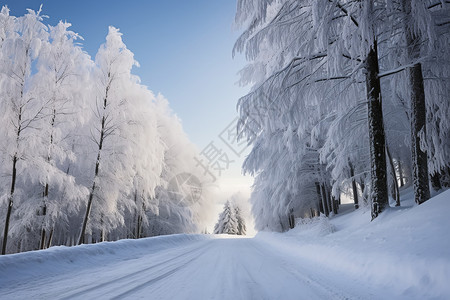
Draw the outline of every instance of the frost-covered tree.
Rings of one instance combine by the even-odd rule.
[[[49,26],[50,36],[50,42],[43,44],[38,63],[38,71],[33,81],[34,93],[47,104],[44,110],[45,117],[40,120],[40,129],[39,134],[44,146],[41,164],[37,166],[40,170],[41,176],[39,180],[42,184],[42,191],[39,208],[39,220],[42,225],[40,245],[41,250],[51,244],[54,224],[58,221],[59,216],[78,206],[81,199],[87,196],[87,189],[81,185],[75,182],[75,178],[67,173],[67,164],[75,162],[75,156],[72,151],[70,141],[75,127],[82,122],[83,95],[77,89],[86,83],[82,81],[85,73],[89,71],[89,59],[79,46],[75,45],[75,41],[80,36],[68,30],[71,24],[61,22],[55,27]]]
[[[404,154],[404,146],[394,143],[386,144],[386,132],[405,131],[402,123],[386,130],[386,124],[395,124],[384,118],[383,109],[392,117],[392,112],[382,104],[381,95],[386,93],[387,89],[381,86],[380,78],[388,78],[411,68],[411,47],[403,42],[408,32],[415,35],[411,46],[420,49],[420,55],[415,54],[417,60],[432,54],[429,61],[436,62],[436,52],[425,49],[440,40],[446,46],[445,29],[441,35],[433,35],[432,26],[442,28],[449,18],[442,20],[447,10],[444,2],[428,3],[412,1],[412,13],[405,11],[405,1],[289,1],[259,1],[243,0],[238,2],[236,20],[237,26],[245,26],[244,32],[236,42],[234,52],[244,52],[250,64],[241,71],[242,84],[254,84],[251,92],[239,100],[238,107],[240,114],[240,134],[254,147],[244,166],[244,170],[257,174],[252,200],[257,225],[272,227],[278,222],[283,229],[283,218],[276,207],[281,206],[287,210],[291,209],[284,202],[288,197],[280,196],[276,188],[270,191],[268,187],[273,182],[286,182],[296,177],[288,172],[275,174],[272,169],[283,166],[285,159],[298,165],[297,169],[304,173],[302,154],[296,158],[286,154],[292,152],[287,141],[280,139],[278,143],[266,142],[279,132],[292,127],[292,138],[304,139],[299,143],[318,151],[321,158],[315,163],[308,163],[316,172],[316,178],[323,181],[316,184],[321,209],[326,213],[332,208],[341,193],[351,190],[355,201],[361,192],[364,200],[369,195],[374,219],[388,204],[388,184],[394,188],[398,205],[398,176],[403,184],[406,170],[412,169]],[[398,85],[382,97],[405,97],[405,93],[419,84]],[[422,150],[432,146],[432,152],[440,154],[445,153],[442,133],[440,130],[435,145],[419,142]],[[419,140],[432,139],[425,136],[425,126],[419,125],[410,133]],[[273,153],[279,153],[275,166],[265,162],[273,159]],[[312,198],[300,192],[300,202],[307,202]],[[429,13],[432,6],[441,7],[438,13]],[[319,167],[322,163],[331,177]],[[395,113],[401,115],[401,109],[397,105]],[[434,118],[441,125],[442,116]],[[431,97],[448,92],[431,93]],[[333,186],[331,197],[327,187]],[[402,63],[393,63],[399,56]],[[407,113],[403,118],[410,115],[408,102]],[[441,110],[435,109],[439,116]],[[309,134],[311,141],[305,139]],[[444,161],[440,158],[432,161]],[[446,61],[441,57],[440,62]]]
[[[130,137],[124,134],[130,126],[134,125],[129,113],[129,107],[134,102],[126,93],[132,84],[131,68],[136,64],[132,53],[123,42],[119,30],[113,27],[109,27],[106,43],[101,46],[96,56],[96,77],[95,96],[92,100],[94,113],[91,130],[92,139],[95,144],[96,153],[94,174],[79,239],[79,244],[84,243],[86,230],[88,222],[91,218],[91,230],[97,231],[99,235],[97,239],[103,241],[108,230],[123,223],[123,216],[119,211],[119,205],[123,205],[128,208],[132,205],[127,197],[122,197],[129,194],[133,175],[133,164],[128,160],[133,157]],[[119,203],[119,199],[124,199],[126,203]]]
[[[440,83],[445,75],[438,70],[448,69],[448,60],[441,55],[444,48],[448,48],[449,42],[448,26],[449,22],[447,1],[437,2],[427,1],[403,0],[401,1],[386,1],[389,11],[391,27],[388,31],[390,41],[388,46],[390,51],[394,50],[394,55],[385,59],[389,68],[394,71],[384,73],[388,75],[396,73],[391,79],[392,88],[400,99],[405,102],[406,109],[410,120],[410,131],[413,181],[416,201],[419,205],[430,197],[429,191],[428,166],[433,169],[430,174],[436,174],[433,163],[437,154],[442,152],[438,149],[445,149],[437,137],[438,145],[433,145],[432,139],[439,135],[439,121],[429,124],[431,130],[427,130],[427,119],[440,120],[442,111],[435,108],[442,107],[446,111],[440,100],[441,95],[446,94],[446,88]],[[426,81],[437,83],[432,90],[426,88]],[[426,79],[424,74],[434,74]]]
[[[155,197],[156,205],[147,211],[149,223],[144,232],[148,236],[187,232],[191,233],[198,232],[205,226],[209,218],[209,212],[212,204],[209,200],[211,196],[211,177],[205,173],[203,169],[198,166],[194,158],[198,155],[198,151],[188,139],[182,128],[180,120],[171,110],[166,99],[159,94],[156,98],[156,108],[158,117],[157,122],[161,140],[165,147],[164,152],[163,167],[160,184],[157,188]],[[186,180],[186,189],[176,187],[178,178],[182,181]]]
[[[251,24],[237,42],[235,49],[239,51],[246,51],[247,57],[257,62],[244,69],[243,75],[251,78],[244,80],[252,82],[258,73],[263,75],[250,94],[242,98],[239,103],[243,133],[252,141],[252,134],[267,130],[272,131],[281,123],[297,129],[300,135],[317,124],[323,127],[321,120],[327,120],[337,112],[348,110],[348,107],[356,106],[354,92],[362,90],[360,82],[366,82],[370,149],[370,153],[372,176],[371,185],[374,216],[387,204],[387,197],[384,135],[378,74],[378,63],[375,38],[377,33],[376,23],[380,20],[364,17],[370,14],[374,6],[367,0],[360,4],[346,3],[345,7],[338,2],[328,1],[267,1],[260,5],[252,1],[240,1],[238,5],[237,22],[241,24]],[[316,111],[311,109],[314,105],[320,108]],[[333,97],[336,91],[340,97]],[[268,56],[267,48],[272,50]],[[262,113],[268,117],[261,117]],[[352,85],[351,89],[345,88]],[[312,123],[307,122],[312,119]]]
[[[223,210],[219,216],[219,219],[214,228],[214,233],[217,234],[229,234],[234,235],[238,234],[239,230],[238,229],[238,221],[235,214],[235,210],[231,202],[227,201],[224,206]]]
[[[46,26],[40,12],[30,11],[23,17],[10,16],[6,6],[0,12],[0,105],[3,113],[0,117],[0,165],[1,175],[0,219],[4,224],[2,252],[18,252],[48,247],[52,245],[74,245],[78,243],[125,238],[137,238],[166,233],[198,232],[208,221],[210,191],[207,177],[194,159],[198,152],[184,132],[180,121],[170,109],[167,101],[161,96],[156,97],[131,72],[136,63],[132,53],[126,47],[118,30],[111,26],[105,44],[100,47],[94,63],[77,42],[80,37],[69,30],[70,24],[61,21],[55,26]],[[199,181],[198,194],[191,203],[181,205],[170,189],[170,181],[180,173],[193,174]]]
[[[36,61],[42,44],[47,40],[48,35],[46,26],[42,22],[41,11],[28,10],[28,14],[18,18],[10,17],[7,8],[3,8],[1,13],[2,17],[2,38],[0,59],[1,57],[1,96],[0,103],[2,114],[0,121],[2,125],[0,132],[1,138],[2,173],[9,179],[9,183],[2,181],[2,200],[6,202],[2,248],[2,254],[6,253],[10,221],[13,208],[19,206],[23,191],[19,186],[23,186],[26,181],[37,181],[36,174],[33,170],[33,165],[39,159],[31,153],[41,142],[36,134],[39,129],[37,123],[44,115],[45,102],[37,96],[31,88],[32,66]],[[13,31],[11,27],[13,23]]]
[[[242,211],[240,207],[236,204],[234,206],[235,211],[235,215],[237,224],[237,235],[246,235],[246,232],[247,230],[244,217],[242,215]]]

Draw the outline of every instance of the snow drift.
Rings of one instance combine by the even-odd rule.
[[[412,199],[402,202],[403,207],[389,209],[378,218],[370,223],[370,211],[360,210],[330,219],[322,218],[303,224],[284,234],[261,232],[255,237],[267,243],[286,255],[292,255],[300,259],[312,262],[323,268],[329,268],[342,272],[343,276],[354,278],[382,286],[394,291],[399,298],[414,299],[450,299],[450,286],[448,282],[450,275],[450,221],[447,214],[450,209],[450,189],[419,206],[414,205]]]

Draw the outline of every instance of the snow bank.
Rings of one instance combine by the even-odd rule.
[[[255,237],[265,243],[269,243],[281,252],[340,272],[350,279],[357,278],[394,291],[397,298],[414,299],[450,299],[450,219],[448,215],[450,208],[450,189],[436,196],[420,206],[391,208],[370,223],[370,212],[361,210],[326,220],[326,218],[318,218],[312,221],[300,223],[298,227],[284,234],[262,232]],[[405,203],[411,203],[411,199],[405,197]]]
[[[310,219],[299,219],[296,223],[295,228],[288,232],[287,235],[292,236],[300,236],[302,235],[309,236],[313,235],[318,236],[324,236],[332,233],[336,231],[335,226],[331,223],[329,218],[322,215],[316,218]]]
[[[57,246],[44,250],[26,252],[22,253],[0,256],[0,286],[19,278],[23,280],[27,278],[36,278],[36,276],[53,275],[57,272],[63,273],[68,272],[72,272],[82,269],[86,266],[94,265],[101,266],[116,261],[122,261],[125,259],[136,259],[144,255],[161,251],[179,246],[185,246],[190,243],[208,239],[209,235],[198,235],[176,234],[178,235],[162,236],[133,240],[121,240],[113,242],[104,242],[96,244],[82,245],[73,247]]]

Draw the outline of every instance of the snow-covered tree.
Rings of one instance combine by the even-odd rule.
[[[303,192],[296,194],[303,181],[298,181],[292,191],[277,187],[298,177],[289,172],[277,173],[272,171],[279,167],[283,171],[295,168],[301,173],[307,174],[303,167],[306,152],[300,148],[317,150],[321,158],[316,162],[306,164],[317,171],[308,178],[317,178],[317,189],[320,205],[325,213],[332,208],[341,193],[351,188],[354,200],[358,199],[358,190],[362,192],[363,199],[370,195],[373,219],[388,205],[388,181],[397,190],[396,199],[399,204],[397,176],[404,182],[404,171],[409,169],[409,159],[404,159],[404,145],[386,144],[386,124],[394,124],[391,120],[385,121],[383,109],[392,116],[392,112],[382,106],[381,94],[387,92],[387,88],[382,88],[380,80],[409,69],[411,62],[408,43],[402,41],[408,33],[414,35],[411,46],[419,48],[421,55],[415,54],[416,60],[433,53],[430,61],[437,62],[435,51],[425,50],[439,41],[446,45],[445,30],[438,36],[430,28],[443,26],[449,22],[441,18],[448,11],[445,3],[429,4],[419,1],[304,1],[262,1],[240,0],[236,16],[236,24],[246,28],[236,43],[234,52],[244,52],[250,63],[241,72],[241,84],[254,84],[251,92],[239,100],[238,107],[240,114],[240,135],[254,146],[243,167],[245,171],[257,174],[252,200],[257,225],[284,228],[285,213],[278,206],[288,212],[293,208],[285,204],[287,193],[302,202],[309,202],[312,198]],[[418,84],[398,85],[390,91],[388,97],[403,96],[412,87],[417,88]],[[424,125],[415,125],[411,133],[417,141],[427,139]],[[435,141],[440,145],[430,152],[442,154],[444,139],[440,130]],[[292,156],[291,143],[292,139],[300,139],[296,150],[300,155]],[[271,140],[279,132],[285,132],[291,139]],[[441,6],[439,13],[430,13],[430,6]],[[403,57],[403,61],[397,65],[393,63],[396,57]],[[413,13],[403,9],[410,2]],[[391,132],[399,129],[404,132],[403,124],[399,124]],[[420,142],[421,151],[428,147],[425,142]],[[440,94],[447,95],[446,88],[440,88]],[[432,21],[434,15],[439,15],[440,21]],[[397,105],[395,114],[403,114]],[[442,116],[435,118],[437,123],[441,123]],[[333,186],[331,197],[328,189]],[[439,62],[446,62],[441,56]],[[419,109],[423,115],[426,109]],[[437,95],[431,91],[433,99]],[[433,109],[440,114],[440,109]],[[270,163],[275,157],[277,161]]]
[[[235,209],[230,201],[227,201],[224,205],[224,206],[223,210],[219,216],[219,219],[214,228],[214,233],[217,234],[229,234],[234,235],[238,234],[239,231],[238,226],[238,221],[236,217],[235,210]]]
[[[136,63],[132,53],[124,44],[118,29],[111,26],[105,44],[100,47],[94,63],[81,49],[79,36],[69,30],[70,24],[61,21],[55,26],[46,26],[40,12],[29,11],[24,17],[11,17],[6,6],[0,11],[0,105],[3,113],[0,117],[0,170],[3,175],[0,179],[0,208],[2,212],[0,220],[5,223],[1,253],[32,250],[55,245],[74,245],[81,242],[135,238],[166,233],[197,232],[209,222],[207,213],[211,205],[207,175],[196,164],[197,150],[184,133],[180,120],[172,112],[167,101],[161,96],[156,97],[131,72]],[[188,203],[181,203],[170,189],[170,181],[179,174],[190,174],[198,180],[197,195]]]
[[[40,197],[39,218],[42,225],[40,247],[41,249],[50,246],[54,225],[62,214],[76,208],[81,200],[87,196],[87,188],[75,182],[75,178],[67,173],[67,164],[74,162],[75,158],[70,141],[76,126],[83,122],[81,115],[85,97],[78,91],[79,87],[86,84],[83,80],[83,73],[89,72],[89,58],[74,42],[80,37],[67,29],[72,25],[60,21],[56,27],[49,26],[50,36],[50,42],[43,44],[38,63],[38,71],[33,81],[33,89],[36,96],[46,103],[44,110],[45,117],[40,120],[40,129],[39,134],[44,146],[41,164],[37,166],[40,170],[41,176],[39,180],[42,184],[43,191]]]
[[[126,196],[131,195],[134,170],[134,165],[131,159],[135,157],[132,153],[133,136],[127,135],[130,127],[135,127],[135,120],[131,114],[135,99],[126,94],[134,84],[131,72],[132,67],[137,64],[132,53],[123,42],[119,30],[113,27],[109,27],[106,43],[101,46],[96,56],[96,77],[97,83],[94,89],[96,96],[92,100],[94,115],[91,125],[91,137],[95,144],[96,153],[94,174],[78,244],[84,243],[86,229],[89,219],[91,229],[98,235],[97,239],[103,241],[106,233],[124,222],[121,212],[124,208],[130,209],[133,205],[133,201]]]
[[[164,150],[163,169],[161,175],[161,181],[156,190],[156,209],[148,211],[149,224],[145,231],[147,236],[187,232],[191,233],[198,232],[207,224],[210,217],[208,212],[211,208],[212,204],[209,200],[211,196],[211,179],[209,175],[205,174],[204,170],[196,165],[195,157],[198,156],[198,151],[188,139],[182,128],[180,120],[171,110],[166,99],[162,96],[158,95],[155,102],[158,117],[157,122],[161,141],[165,146]],[[184,189],[178,186],[177,179],[186,180],[186,185]]]
[[[236,204],[234,206],[235,211],[235,215],[237,224],[237,230],[236,234],[239,235],[246,235],[246,231],[247,231],[245,220],[243,216],[242,215],[242,211],[240,207]]]
[[[22,17],[16,18],[9,16],[9,11],[4,7],[1,12],[2,18],[2,37],[0,58],[1,62],[1,88],[0,109],[2,113],[0,120],[2,125],[0,131],[1,139],[2,173],[6,175],[2,180],[1,196],[2,202],[6,201],[6,210],[3,235],[2,254],[6,253],[12,209],[21,205],[21,195],[26,181],[32,182],[38,181],[37,175],[33,168],[33,164],[38,163],[39,158],[32,153],[36,147],[39,148],[41,141],[36,133],[40,129],[36,123],[44,116],[45,102],[35,94],[31,87],[32,71],[32,65],[36,62],[42,44],[46,42],[48,37],[47,27],[42,23],[41,11],[28,10],[27,14]],[[13,23],[14,31],[10,28]]]

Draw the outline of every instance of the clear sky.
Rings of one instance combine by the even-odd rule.
[[[173,110],[182,121],[184,130],[201,151],[211,142],[228,153],[233,162],[228,171],[224,171],[221,177],[219,190],[227,194],[239,189],[248,194],[251,178],[240,176],[240,169],[245,152],[238,157],[223,144],[218,136],[237,115],[236,104],[239,97],[245,94],[248,88],[239,87],[236,83],[239,79],[238,72],[245,64],[243,56],[232,58],[232,48],[239,33],[233,29],[233,22],[236,9],[236,0],[133,0],[125,1],[89,0],[66,1],[60,0],[7,0],[0,3],[9,7],[12,15],[19,16],[24,14],[27,8],[38,10],[43,3],[43,14],[49,16],[47,23],[55,26],[60,19],[72,23],[71,30],[80,34],[84,39],[83,48],[94,58],[99,47],[105,40],[109,25],[117,27],[123,34],[123,39],[128,48],[133,52],[140,66],[132,71],[141,78],[142,83],[156,94],[161,92],[168,100]]]

